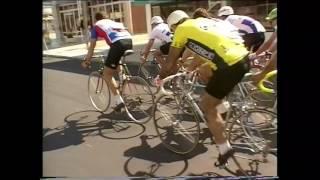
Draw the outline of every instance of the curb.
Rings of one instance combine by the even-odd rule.
[[[43,57],[60,58],[64,59],[77,60],[82,60],[82,58],[78,57],[80,56],[76,57],[65,56],[55,55],[43,54]]]

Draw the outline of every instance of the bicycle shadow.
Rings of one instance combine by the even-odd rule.
[[[104,119],[100,118],[102,113],[95,111],[89,111],[81,111],[73,113],[64,118],[65,124],[59,127],[53,129],[45,128],[43,130],[43,152],[48,151],[64,148],[71,146],[76,146],[81,144],[85,142],[85,137],[92,136],[100,136],[109,139],[117,139],[115,140],[128,139],[133,138],[142,134],[145,130],[145,126],[138,124],[134,122],[129,122],[120,120],[116,120]],[[92,113],[99,113],[100,116],[94,115]],[[112,117],[118,117],[116,116],[109,116]]]
[[[257,176],[262,175],[259,171],[259,164],[258,160],[253,160],[249,162],[248,165],[251,168],[248,170],[244,170],[247,176]],[[224,168],[224,169],[231,174],[235,176],[242,176],[244,175],[239,169],[235,171],[233,171],[227,167]]]
[[[80,64],[82,59],[78,58],[67,58],[69,59],[63,58],[63,60],[62,61],[52,62],[47,62],[43,63],[43,68],[45,69],[49,69],[67,72],[75,73],[84,75],[88,75],[93,71],[97,71],[100,67],[100,63],[94,60],[92,61],[91,65],[91,69],[83,69]],[[137,75],[138,73],[140,63],[138,62],[128,62],[130,63],[126,63],[131,75]]]
[[[156,177],[155,174],[160,167],[164,167],[171,163],[180,162],[184,162],[183,168],[178,172],[171,176],[176,176],[180,175],[184,173],[188,167],[188,159],[192,158],[200,154],[207,152],[208,149],[202,145],[198,146],[198,147],[188,154],[184,155],[175,154],[164,147],[162,143],[160,143],[152,148],[147,141],[149,139],[157,138],[157,136],[151,136],[143,135],[140,136],[141,144],[138,146],[128,149],[124,152],[124,156],[130,158],[126,162],[124,167],[125,171],[128,176],[146,175],[149,177]],[[153,167],[149,172],[139,170],[135,173],[129,172],[129,162],[134,158],[149,161],[153,163],[152,166],[158,167],[156,168]]]
[[[107,119],[118,120],[122,120],[126,119],[129,122],[134,122],[129,118],[127,113],[126,112],[124,108],[123,109],[122,107],[121,112],[111,111],[111,112],[107,114],[103,114],[98,117],[100,119],[106,118]],[[146,118],[150,118],[151,120],[152,116],[151,118],[153,111],[153,104],[149,104],[151,105],[146,109],[142,110],[145,112],[141,112],[141,110],[132,110],[131,108],[130,112],[133,117],[135,117],[136,120],[145,121],[142,119]]]

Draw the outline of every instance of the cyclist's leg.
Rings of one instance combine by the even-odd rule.
[[[206,92],[202,99],[201,106],[206,116],[208,122],[208,126],[211,132],[214,136],[220,153],[218,160],[221,164],[225,164],[226,160],[234,153],[225,135],[224,130],[224,125],[223,121],[221,117],[218,113],[216,107],[221,103],[223,98],[230,92],[231,92],[234,86],[239,82],[240,82],[246,72],[247,73],[249,70],[249,65],[247,62],[241,61],[232,66],[222,70],[213,71],[213,75],[209,81],[206,88]]]
[[[114,78],[113,77],[116,72],[120,61],[125,51],[132,48],[132,40],[130,39],[121,39],[123,40],[119,40],[110,45],[109,53],[105,62],[104,77],[112,93],[116,98],[116,104],[118,104],[122,103],[122,100],[119,93],[117,89],[117,84]]]

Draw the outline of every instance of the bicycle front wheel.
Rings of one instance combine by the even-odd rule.
[[[159,97],[155,104],[154,111],[154,122],[156,131],[159,136],[162,143],[169,150],[178,154],[186,154],[190,152],[195,148],[199,141],[200,130],[199,119],[190,101],[183,97],[178,103],[175,99],[175,97],[171,96],[164,95],[164,96]]]
[[[153,95],[150,88],[148,84],[143,78],[136,76],[132,76],[127,78],[124,82],[122,90],[122,96],[125,103],[125,109],[130,119],[138,123],[145,123],[150,120],[152,116],[152,112],[154,101]]]
[[[240,118],[241,125],[245,134],[253,145],[261,151],[267,147],[270,151],[275,152],[277,151],[277,114],[271,111],[260,109],[253,109],[242,115]]]
[[[103,112],[107,110],[109,108],[111,100],[110,92],[109,88],[104,79],[102,74],[100,72],[94,71],[89,75],[88,84],[88,93],[90,101],[96,110]]]

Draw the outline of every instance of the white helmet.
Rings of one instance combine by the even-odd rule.
[[[152,24],[156,24],[163,23],[164,22],[162,18],[159,16],[154,16],[153,18],[152,16],[151,22],[151,26]]]
[[[185,18],[189,18],[189,17],[184,11],[180,10],[175,10],[177,11],[173,11],[169,16],[168,15],[167,22],[169,26],[170,29],[171,27],[171,26],[177,23],[182,19]]]
[[[224,6],[220,8],[218,12],[218,15],[219,17],[225,15],[230,15],[234,14],[234,11],[232,7],[228,6]]]

